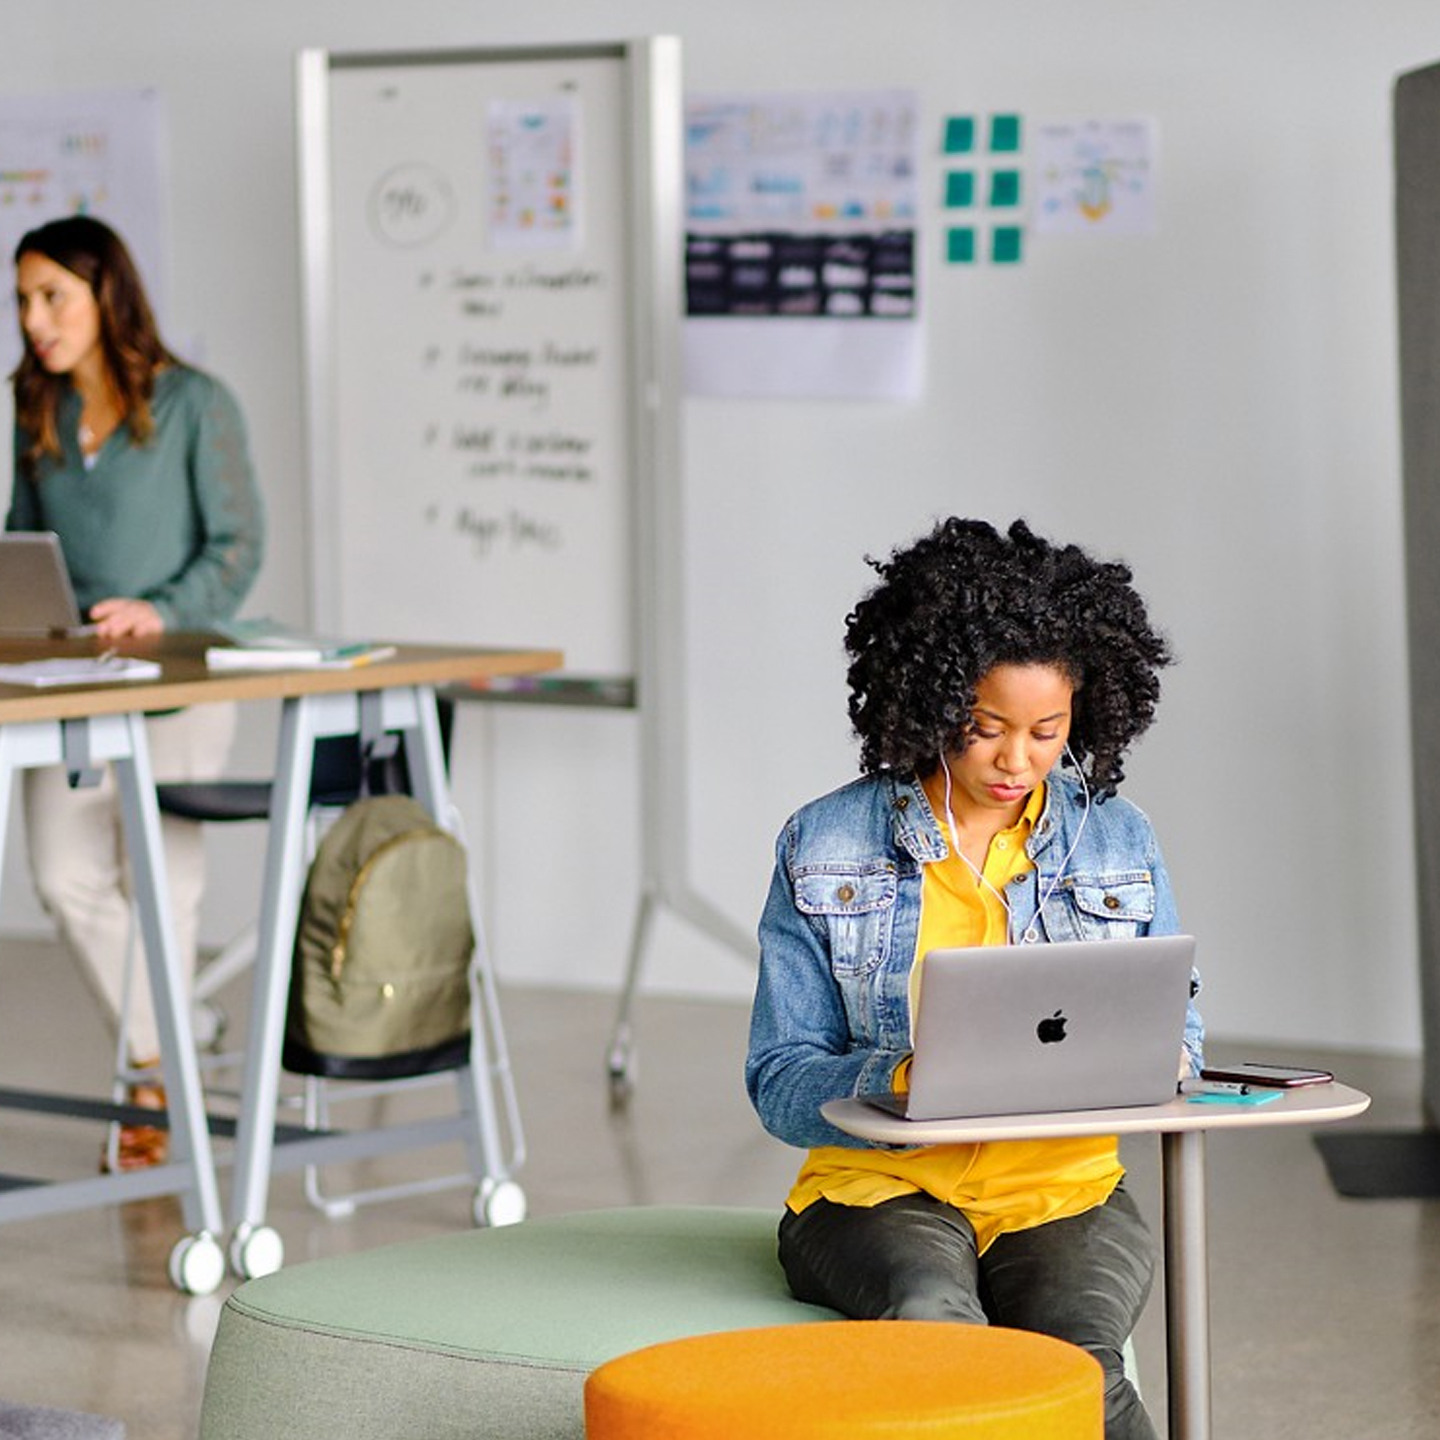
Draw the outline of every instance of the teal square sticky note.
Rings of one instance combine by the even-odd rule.
[[[947,262],[954,264],[965,264],[974,263],[976,256],[976,237],[974,229],[970,227],[951,227],[947,233]]]
[[[975,121],[973,117],[965,116],[951,116],[946,118],[943,141],[944,154],[963,154],[973,150],[975,141]]]
[[[1225,1104],[1256,1106],[1269,1103],[1280,1098],[1283,1092],[1279,1089],[1278,1090],[1252,1091],[1247,1094],[1191,1094],[1185,1097],[1188,1103]]]
[[[990,179],[989,204],[993,207],[1013,207],[1019,205],[1021,197],[1021,175],[1019,170],[993,170]]]
[[[1014,114],[995,114],[990,117],[990,151],[995,152],[1006,153],[1019,151],[1021,142],[1021,118]]]
[[[1022,259],[1023,243],[1023,232],[1019,226],[996,226],[992,234],[991,259],[995,264],[1010,264],[1017,263]]]
[[[951,171],[946,174],[944,205],[949,208],[961,208],[973,205],[975,194],[975,177],[972,171]]]

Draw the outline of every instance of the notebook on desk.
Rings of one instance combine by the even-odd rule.
[[[90,628],[83,624],[57,535],[47,532],[0,532],[0,637],[41,637],[88,633]]]
[[[1157,1104],[1175,1098],[1195,946],[1193,936],[1175,936],[929,951],[923,962],[908,1095],[862,1097],[868,1102],[907,1119],[928,1120]]]

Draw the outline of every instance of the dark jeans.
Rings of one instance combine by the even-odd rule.
[[[936,1319],[1023,1329],[1064,1339],[1092,1353],[1105,1370],[1105,1440],[1155,1440],[1155,1430],[1124,1370],[1122,1352],[1148,1297],[1156,1265],[1152,1238],[1131,1197],[1120,1187],[1102,1207],[1026,1230],[1003,1234],[979,1257],[972,1225],[958,1209],[924,1194],[903,1195],[871,1208],[844,1206],[820,1199],[798,1214],[786,1211],[779,1228],[779,1255],[793,1293],[803,1301],[824,1305],[858,1319]]]

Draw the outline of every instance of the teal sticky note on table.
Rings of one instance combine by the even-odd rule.
[[[974,263],[976,256],[976,240],[974,228],[968,227],[951,227],[947,233],[947,262],[952,263],[965,264]]]
[[[1227,1104],[1245,1106],[1255,1106],[1262,1105],[1281,1098],[1281,1091],[1276,1089],[1261,1091],[1252,1091],[1246,1094],[1191,1094],[1186,1097],[1188,1103],[1217,1104]]]
[[[1021,120],[1018,114],[995,114],[990,117],[990,143],[989,147],[992,152],[1007,153],[1019,151],[1021,142]]]
[[[990,179],[989,203],[991,207],[1006,208],[1018,206],[1021,199],[1021,173],[1017,170],[993,170]]]
[[[975,177],[972,171],[949,171],[946,175],[944,204],[948,208],[959,208],[968,207],[974,204],[975,190]]]
[[[946,118],[943,141],[944,154],[959,154],[968,153],[973,150],[975,141],[975,122],[972,116],[951,116]]]
[[[992,262],[998,264],[1012,264],[1021,262],[1023,252],[1023,230],[1017,226],[996,226],[992,234],[991,255]]]

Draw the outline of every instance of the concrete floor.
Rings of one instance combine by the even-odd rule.
[[[1214,1134],[1209,1142],[1214,1434],[1284,1440],[1418,1440],[1440,1432],[1440,1202],[1346,1200],[1334,1195],[1309,1132],[1282,1128],[1257,1136]],[[521,1174],[532,1215],[622,1204],[696,1202],[780,1206],[799,1157],[763,1134],[748,1108],[739,1077],[747,1022],[743,1005],[646,998],[637,1011],[638,1084],[628,1112],[612,1114],[604,1068],[614,1000],[593,994],[508,988],[502,998],[530,1152]],[[168,1285],[165,1258],[183,1229],[178,1200],[167,1198],[0,1226],[0,1399],[92,1411],[123,1418],[132,1440],[194,1440],[207,1355],[229,1280],[215,1296],[187,1300]],[[0,943],[0,1084],[99,1095],[106,1087],[109,1047],[92,1003],[62,955],[49,943]],[[306,1205],[297,1175],[273,1183],[269,1215],[292,1262],[450,1230],[470,1224],[470,1193],[463,1188],[362,1209],[349,1220],[329,1221]],[[1211,1059],[1266,1058],[1323,1064],[1374,1097],[1373,1110],[1352,1126],[1418,1125],[1419,1063],[1409,1059],[1233,1046],[1211,1039]],[[0,1171],[66,1177],[93,1173],[103,1131],[93,1123],[28,1119],[0,1111]],[[1143,1392],[1163,1434],[1165,1410],[1163,1311],[1158,1289],[1136,1338]],[[392,1156],[341,1172],[338,1180],[373,1183],[454,1169],[459,1151]],[[1159,1217],[1159,1148],[1150,1140],[1125,1141],[1132,1187],[1153,1224]],[[436,1099],[411,1097],[382,1103],[422,1110]],[[239,1017],[244,995],[225,997]],[[222,1198],[228,1202],[229,1169],[221,1174]]]

